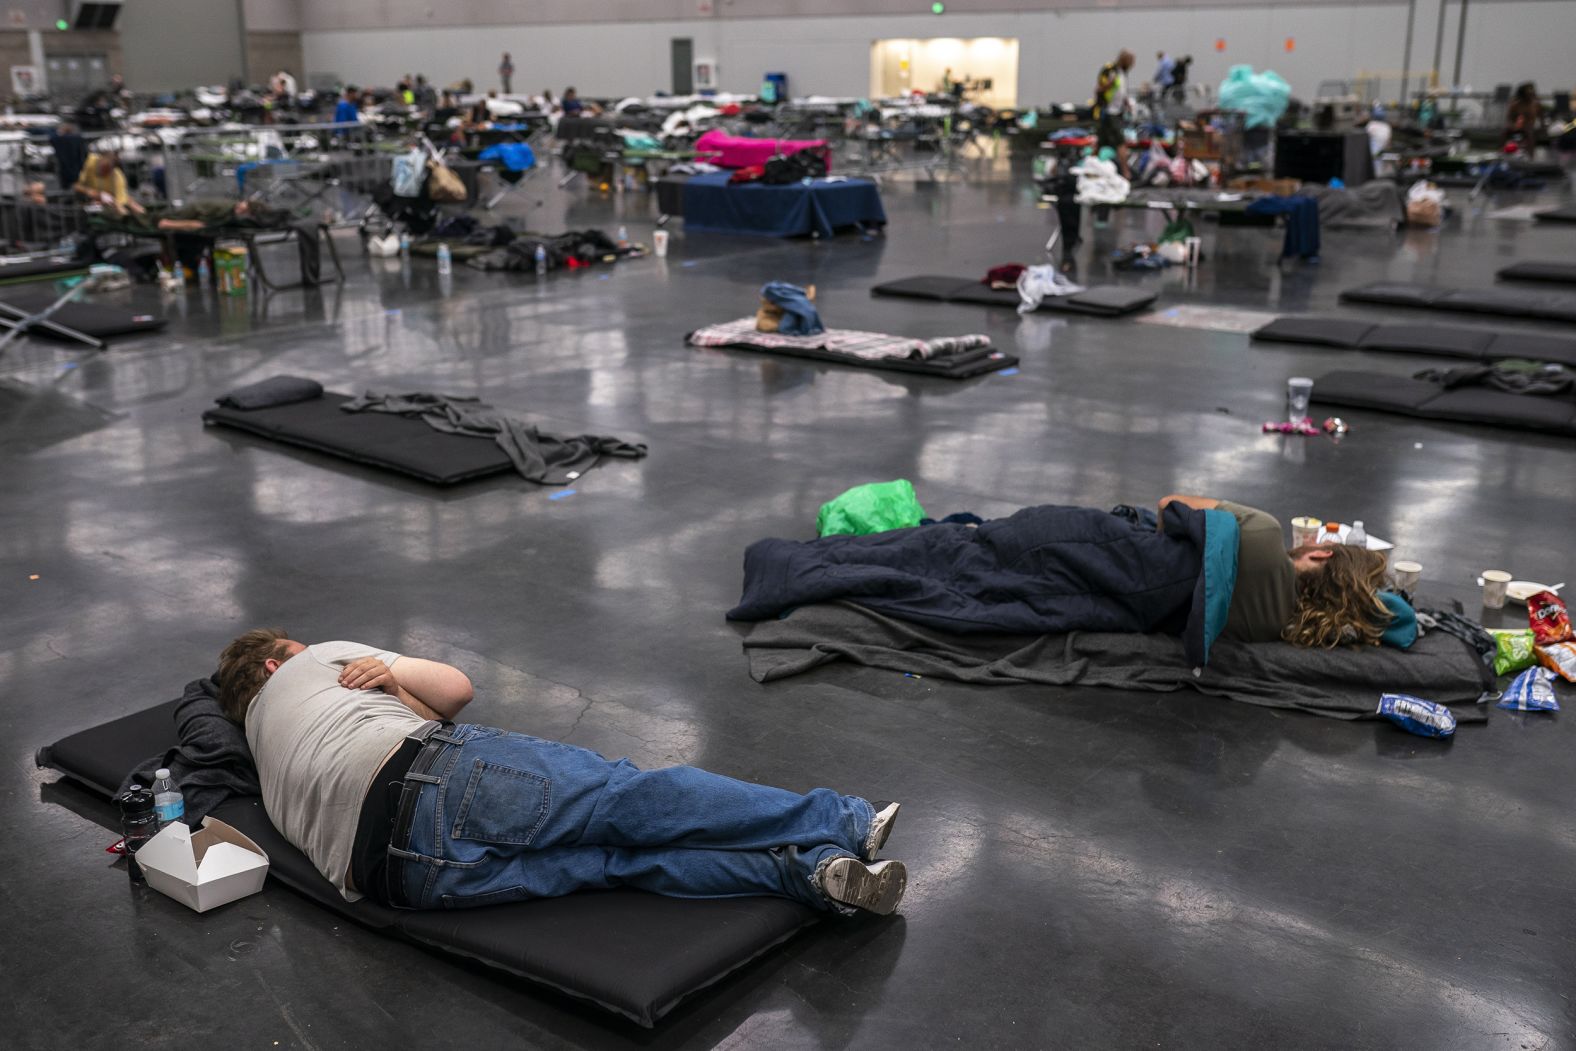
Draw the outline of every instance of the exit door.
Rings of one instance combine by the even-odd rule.
[[[106,57],[102,52],[94,54],[52,55],[46,59],[47,80],[51,94],[56,98],[77,101],[93,90],[107,87],[109,80]]]
[[[693,71],[694,55],[693,40],[689,38],[671,38],[672,88],[672,93],[677,96],[688,96],[694,93]]]

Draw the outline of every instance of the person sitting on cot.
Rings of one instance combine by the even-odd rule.
[[[120,166],[118,155],[112,151],[102,151],[94,154],[84,166],[74,186],[76,192],[93,203],[101,205],[117,217],[145,214],[143,206],[130,196],[125,175]]]
[[[450,665],[351,642],[302,644],[277,629],[253,629],[231,641],[219,659],[220,702],[228,718],[242,725],[256,763],[266,812],[285,837],[300,849],[348,901],[365,896],[394,907],[426,909],[477,906],[622,886],[688,899],[772,894],[840,915],[894,912],[906,888],[906,867],[898,860],[875,860],[895,824],[899,804],[875,804],[821,787],[804,794],[737,780],[686,766],[641,771],[626,759],[610,761],[587,749],[476,724],[452,722],[474,696],[468,676]]]

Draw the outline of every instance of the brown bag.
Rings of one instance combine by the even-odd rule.
[[[464,183],[457,174],[437,160],[428,160],[428,193],[431,200],[446,202],[464,202],[468,195]]]
[[[757,311],[756,318],[756,330],[762,332],[778,332],[784,312],[782,308],[763,298]],[[812,302],[815,300],[815,286],[811,285],[806,288],[806,298]]]

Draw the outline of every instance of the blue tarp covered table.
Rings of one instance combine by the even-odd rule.
[[[692,175],[683,186],[683,214],[686,230],[790,237],[818,233],[829,238],[840,228],[859,225],[885,225],[886,218],[876,183],[863,179],[836,180],[816,179],[807,184],[769,185],[758,183],[729,184],[729,172]]]

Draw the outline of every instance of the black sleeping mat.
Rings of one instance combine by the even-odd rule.
[[[1561,284],[1576,284],[1576,263],[1565,263],[1549,261],[1526,261],[1513,264],[1498,271],[1497,276],[1502,280],[1539,282]]]
[[[765,897],[701,900],[670,898],[624,889],[470,909],[420,912],[390,909],[367,900],[351,904],[271,824],[258,797],[232,797],[212,813],[254,840],[270,857],[269,875],[335,913],[382,932],[476,960],[597,1005],[649,1027],[689,995],[707,987],[775,947],[819,916],[808,907],[785,899]],[[175,745],[174,700],[63,738],[37,752],[36,764],[62,772],[108,798],[138,763]]]
[[[1017,308],[1021,300],[1015,289],[993,289],[977,280],[937,275],[922,275],[876,285],[870,290],[876,295],[923,299],[937,301]],[[1069,296],[1047,297],[1038,309],[1042,311],[1073,313],[1112,317],[1140,311],[1151,306],[1159,294],[1140,288],[1109,285],[1094,287]]]
[[[100,303],[72,302],[57,308],[48,320],[91,336],[102,338],[133,334],[161,329],[167,324],[167,318],[129,308]],[[35,291],[0,296],[0,305],[28,313],[35,313],[49,307],[57,297],[53,295],[39,296]],[[43,327],[34,327],[29,334],[53,338],[63,338]]]
[[[1383,282],[1342,291],[1342,300],[1450,312],[1460,312],[1541,320],[1576,322],[1576,293],[1508,288],[1456,289],[1396,282]]]
[[[1476,386],[1448,390],[1431,381],[1380,373],[1341,370],[1315,379],[1312,400],[1322,404],[1379,410],[1426,419],[1474,423],[1498,427],[1533,430],[1576,436],[1576,400],[1569,397],[1522,395]]]
[[[202,418],[205,424],[229,427],[366,465],[402,473],[437,485],[450,485],[514,469],[506,453],[490,438],[442,433],[420,419],[375,412],[344,413],[339,407],[351,397],[341,393],[325,393],[321,398],[251,411],[217,407],[205,411]]]
[[[90,263],[69,254],[56,254],[47,256],[27,258],[0,259],[0,284],[38,280],[42,278],[60,277],[89,271]]]
[[[1460,325],[1381,324],[1359,319],[1317,316],[1280,317],[1251,333],[1254,340],[1395,353],[1406,353],[1484,361],[1494,361],[1515,358],[1559,363],[1576,368],[1576,338],[1464,327]]]
[[[1540,221],[1563,223],[1576,223],[1576,206],[1567,206],[1565,207],[1543,211],[1534,214],[1534,219]]]

